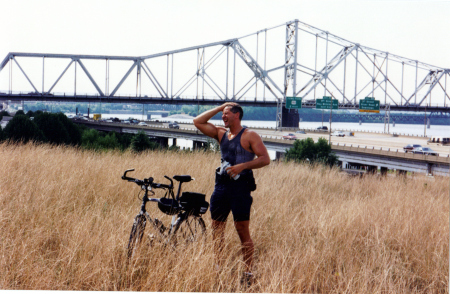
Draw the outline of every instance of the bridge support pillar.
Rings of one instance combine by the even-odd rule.
[[[428,175],[432,175],[432,165],[434,164],[430,163],[427,163],[427,173]]]
[[[386,167],[381,167],[381,174],[382,176],[386,176],[388,171],[388,168]]]
[[[299,128],[299,114],[297,110],[293,109],[286,109],[284,106],[282,109],[282,121],[281,126],[284,127],[290,127]]]
[[[406,177],[407,173],[407,171],[405,170],[397,170],[396,172],[397,176],[401,176]]]
[[[158,139],[158,143],[162,146],[160,147],[167,148],[168,146],[168,140],[169,140],[168,138],[161,137],[159,138]]]
[[[207,143],[199,141],[193,141],[193,150],[204,149],[206,149],[207,145]]]
[[[278,152],[277,150],[275,158],[277,159],[275,160],[283,160],[285,156],[285,153],[283,152]]]
[[[172,140],[172,146],[176,146],[177,142],[177,140],[178,139],[174,138]]]
[[[368,166],[367,169],[367,173],[372,174],[376,174],[378,169],[378,167],[376,166]]]

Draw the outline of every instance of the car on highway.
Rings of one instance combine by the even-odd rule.
[[[296,134],[290,133],[286,135],[282,135],[284,136],[282,138],[286,140],[294,140],[298,138],[294,135]]]
[[[328,130],[327,126],[320,126],[316,128],[318,129],[316,130],[323,131],[328,131]]]
[[[342,137],[346,136],[345,135],[345,133],[341,131],[336,131],[332,133],[333,136]]]
[[[432,150],[431,148],[427,147],[417,147],[419,148],[414,148],[411,152],[411,153],[416,154],[422,154],[427,155],[438,156],[438,153]]]
[[[141,126],[148,126],[148,124],[144,122],[139,122],[138,125]]]
[[[298,130],[300,131],[296,131],[295,133],[300,134],[306,134],[306,132],[302,130]]]
[[[409,151],[411,151],[416,148],[422,147],[421,145],[417,144],[409,144],[405,146],[404,145],[403,149],[405,152],[406,154]]]
[[[169,128],[179,129],[180,128],[177,122],[172,122],[174,123],[169,123]]]

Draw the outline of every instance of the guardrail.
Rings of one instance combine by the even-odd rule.
[[[367,146],[363,148],[358,146],[346,146],[337,144],[332,146],[332,150],[348,151],[374,155],[381,155],[383,156],[399,158],[416,160],[437,163],[443,163],[450,164],[450,153],[447,157],[443,156],[438,156],[419,154],[408,153],[401,151],[400,153],[397,148],[396,151],[386,150],[372,148],[367,148]]]

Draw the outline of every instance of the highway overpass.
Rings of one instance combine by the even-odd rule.
[[[389,170],[395,170],[401,173],[409,172],[449,176],[450,172],[450,155],[444,152],[440,152],[439,156],[431,156],[407,153],[403,152],[402,148],[394,148],[388,147],[389,145],[377,147],[373,146],[371,147],[363,143],[371,140],[362,138],[351,138],[347,143],[343,143],[343,138],[333,138],[332,150],[337,156],[343,168],[355,168],[373,172],[380,168],[383,174]],[[140,126],[132,124],[99,122],[88,120],[75,120],[74,122],[102,131],[113,131],[121,133],[136,133],[140,131],[144,132],[150,137],[159,141],[161,145],[168,146],[169,138],[174,139],[183,139],[193,141],[194,148],[198,148],[207,144],[212,140],[190,125],[181,125],[180,129],[169,128],[165,123],[157,122],[150,122],[148,126]],[[294,141],[287,140],[283,140],[279,131],[276,135],[269,135],[270,131],[262,129],[255,129],[261,136],[267,148],[276,152],[278,158],[282,157],[286,150],[292,147]],[[315,139],[321,136],[328,136],[328,133],[313,132],[303,136]],[[383,144],[383,140],[379,137],[376,142]],[[440,146],[439,150],[443,151],[448,148]]]

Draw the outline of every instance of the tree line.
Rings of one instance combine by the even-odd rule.
[[[39,111],[28,111],[26,114],[20,109],[9,122],[4,129],[0,128],[0,141],[22,142],[26,143],[30,141],[46,143],[58,145],[67,145],[95,150],[104,150],[115,149],[123,151],[129,149],[138,152],[150,149],[150,150],[161,149],[160,144],[149,139],[143,131],[136,134],[124,134],[113,132],[100,132],[94,129],[90,129],[84,126],[80,126],[75,124],[62,113],[51,113]],[[0,113],[0,120],[5,116],[10,116],[5,110]]]
[[[132,134],[111,132],[100,132],[94,129],[90,129],[83,125],[80,126],[75,124],[62,113],[51,113],[39,111],[28,111],[26,114],[20,109],[9,122],[4,129],[0,128],[0,142],[7,140],[14,142],[22,142],[26,143],[30,141],[47,143],[58,145],[69,145],[97,151],[106,150],[120,150],[124,151],[129,149],[137,152],[141,152],[147,150],[162,150],[160,144],[150,140],[146,134],[142,131],[136,134]],[[291,148],[286,150],[285,161],[305,162],[312,164],[319,163],[329,166],[337,165],[337,158],[335,154],[331,152],[331,148],[326,139],[321,138],[315,143],[310,137],[303,140],[296,140]],[[214,140],[209,140],[207,146],[205,150],[214,151],[219,151],[218,143]],[[10,116],[5,110],[0,113],[0,120],[5,116]],[[167,149],[178,151],[180,147],[172,146]]]

